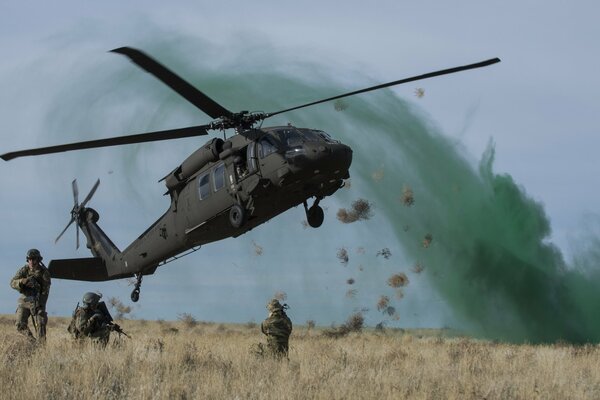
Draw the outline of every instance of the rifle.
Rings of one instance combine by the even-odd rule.
[[[122,334],[123,335],[130,339],[132,338],[127,334],[127,333],[123,331],[121,327],[113,321],[112,321],[108,324],[107,325],[111,331],[115,331],[116,332],[120,335]]]

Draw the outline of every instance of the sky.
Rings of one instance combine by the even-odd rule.
[[[352,185],[321,202],[327,208],[324,226],[316,230],[302,227],[303,209],[295,208],[241,237],[210,244],[144,278],[140,301],[132,308],[135,318],[175,319],[187,312],[199,319],[227,322],[261,321],[266,303],[275,292],[286,292],[292,319],[301,323],[311,319],[320,324],[342,323],[352,311],[363,310],[368,324],[384,323],[394,327],[455,327],[483,336],[520,340],[544,337],[524,323],[521,337],[500,332],[502,324],[538,317],[546,302],[524,313],[518,303],[528,298],[493,286],[468,292],[476,269],[463,269],[445,248],[463,245],[450,240],[453,231],[437,228],[428,261],[451,260],[443,272],[427,265],[421,274],[413,271],[423,249],[411,247],[403,237],[403,218],[411,221],[416,243],[431,228],[426,216],[437,216],[436,225],[470,227],[460,234],[471,244],[486,236],[524,261],[529,249],[552,256],[552,273],[586,267],[574,280],[594,283],[600,193],[594,184],[598,175],[596,105],[600,103],[600,56],[593,51],[600,29],[594,19],[599,7],[594,2],[505,2],[495,5],[463,0],[442,6],[436,2],[306,2],[290,4],[271,1],[252,3],[225,1],[215,5],[189,1],[83,4],[74,1],[35,5],[9,1],[0,4],[0,104],[1,152],[210,122],[210,119],[122,57],[106,51],[126,45],[143,49],[171,67],[227,108],[272,111],[384,82],[497,57],[503,62],[486,68],[414,83],[348,100],[349,110],[337,113],[330,104],[283,116],[277,122],[325,129],[353,147]],[[90,205],[100,213],[100,225],[122,250],[169,207],[162,184],[157,182],[205,140],[186,139],[167,143],[19,159],[0,165],[3,239],[0,243],[0,280],[9,281],[30,247],[39,247],[46,259],[88,257],[84,247],[76,251],[72,229],[55,245],[53,240],[69,220],[72,179],[77,178],[83,195],[98,177],[102,182]],[[535,244],[527,243],[528,227],[502,225],[508,218],[491,211],[465,216],[446,206],[443,174],[451,170],[462,175],[457,192],[472,185],[475,194],[465,199],[487,211],[503,202],[478,197],[485,187],[496,193],[503,186],[541,228],[534,233]],[[96,290],[127,302],[132,287],[125,281],[86,283],[54,280],[48,307],[50,315],[68,315],[85,291]],[[342,225],[334,215],[360,197],[375,202],[371,220]],[[415,188],[416,204],[412,215],[396,214],[393,204],[405,184]],[[460,295],[486,296],[504,299],[474,311]],[[385,283],[390,275],[402,272],[410,279],[401,297]],[[0,313],[13,313],[17,292],[8,290],[0,292]],[[394,318],[375,309],[380,296],[388,296],[397,313]],[[387,120],[422,138],[384,136],[393,129]],[[343,247],[351,256],[348,265],[340,263],[336,253]],[[556,328],[556,334],[582,341],[578,333]],[[529,274],[525,288],[540,287],[537,274]],[[392,250],[390,259],[375,255],[383,247]],[[496,224],[499,229],[478,233],[480,227]],[[505,318],[488,319],[500,307]],[[489,252],[483,247],[483,263],[490,266]],[[424,89],[424,97],[414,95],[417,88]],[[598,338],[594,327],[586,338]],[[510,238],[522,238],[514,248]]]

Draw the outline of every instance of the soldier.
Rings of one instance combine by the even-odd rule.
[[[17,331],[24,334],[33,339],[35,339],[28,326],[28,320],[31,315],[38,340],[44,343],[46,334],[46,327],[48,319],[46,311],[46,304],[48,299],[51,282],[50,274],[48,270],[42,262],[42,257],[40,251],[36,249],[30,249],[26,256],[27,264],[18,270],[16,274],[12,279],[10,284],[13,289],[18,290],[21,294],[16,312],[16,323]]]
[[[95,343],[106,346],[110,337],[110,331],[112,330],[113,320],[104,302],[100,302],[101,294],[90,292],[86,292],[83,297],[83,304],[80,308],[78,305],[73,314],[72,320],[68,328],[68,330],[75,339],[80,339],[89,338]]]
[[[289,341],[289,337],[292,331],[292,322],[286,314],[284,310],[288,308],[287,304],[281,305],[277,299],[273,299],[266,305],[270,316],[261,323],[261,330],[267,337],[267,341],[266,350],[263,344],[259,345],[262,355],[266,352],[278,358],[288,356]]]

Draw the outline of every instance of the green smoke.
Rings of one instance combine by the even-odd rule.
[[[550,224],[541,204],[531,199],[509,175],[493,173],[494,147],[491,142],[477,167],[457,143],[444,136],[418,108],[387,90],[346,99],[347,109],[337,112],[332,103],[288,113],[268,121],[268,125],[292,123],[298,126],[324,129],[354,149],[354,159],[351,171],[353,184],[360,188],[358,195],[372,201],[391,226],[406,257],[425,266],[424,273],[456,313],[468,321],[470,332],[483,337],[520,342],[549,342],[559,340],[579,343],[600,341],[600,323],[596,317],[600,296],[595,288],[599,276],[582,272],[582,265],[591,266],[597,259],[592,252],[577,258],[576,268],[567,266],[559,250],[548,242]],[[195,39],[169,38],[162,33],[160,42],[153,41],[137,45],[176,71],[219,103],[232,110],[274,111],[374,84],[363,77],[346,74],[344,85],[339,79],[340,70],[312,62],[246,38],[242,46],[232,44],[222,53],[219,47]],[[49,116],[51,131],[58,135],[68,129],[79,131],[82,126],[91,126],[104,137],[120,133],[134,133],[208,122],[208,118],[161,84],[124,60],[115,69],[99,75],[84,67],[80,76],[86,75],[87,84],[78,91],[70,88]],[[144,184],[157,186],[151,179],[139,180],[133,177],[153,175],[158,179],[176,166],[162,161],[163,144],[124,147],[111,161],[118,160],[122,164],[112,167],[120,170],[140,204],[156,209],[146,200],[148,192]],[[168,158],[182,160],[192,151],[186,145],[172,143],[168,149],[178,156]],[[408,208],[400,201],[404,185],[414,190],[415,204]],[[382,181],[376,182],[371,175],[384,162],[385,174]],[[87,99],[95,89],[96,100],[91,111]],[[432,245],[425,247],[422,242],[427,233],[433,237]],[[361,83],[349,87],[350,77]]]

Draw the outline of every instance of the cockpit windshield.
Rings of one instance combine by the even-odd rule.
[[[338,143],[334,140],[326,132],[319,130],[315,130],[304,128],[287,127],[274,130],[275,136],[284,144],[291,148],[301,146],[303,142],[307,142],[324,141],[330,143]]]

